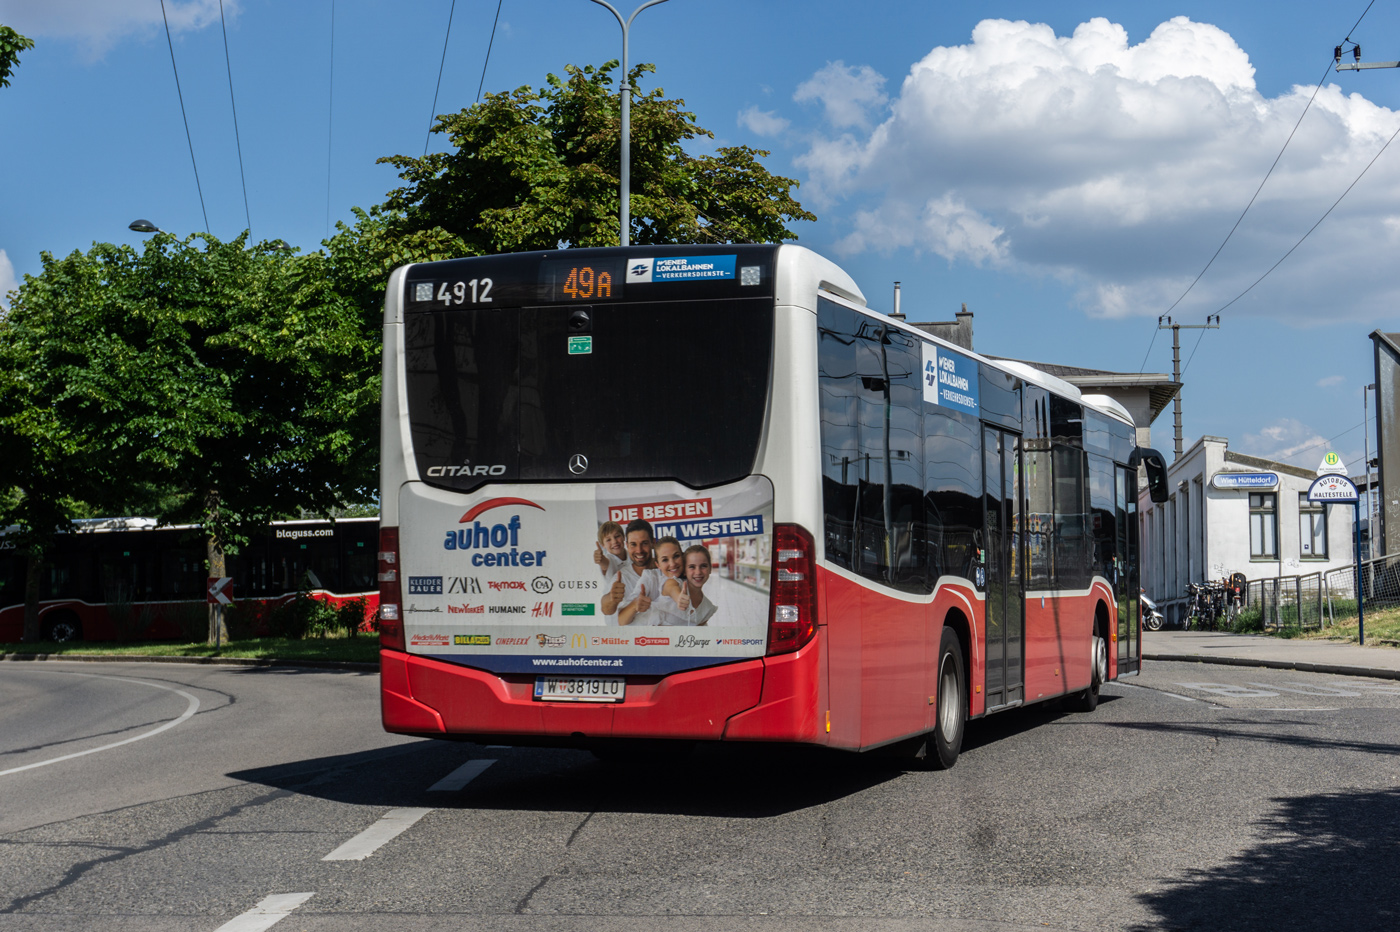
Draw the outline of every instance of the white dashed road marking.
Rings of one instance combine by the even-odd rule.
[[[405,807],[391,810],[368,828],[344,843],[321,860],[325,861],[362,860],[409,828],[424,816],[431,812],[431,808]]]
[[[215,932],[264,932],[312,897],[315,893],[309,892],[276,894],[264,898],[253,909],[238,916],[219,927]]]
[[[495,763],[496,759],[479,759],[468,761],[447,775],[429,788],[429,792],[453,792],[461,790],[465,785],[474,779]]]

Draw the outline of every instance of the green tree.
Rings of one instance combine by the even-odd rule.
[[[549,74],[546,87],[488,95],[485,101],[439,119],[433,131],[448,134],[455,150],[421,157],[393,156],[379,160],[396,166],[407,185],[390,192],[385,207],[391,232],[407,244],[436,229],[458,240],[461,255],[559,248],[561,243],[573,246],[618,245],[620,141],[620,104],[612,85],[616,60],[597,68],[568,66],[564,78]],[[770,153],[743,146],[718,148],[713,155],[689,155],[683,143],[713,134],[698,125],[682,100],[670,100],[660,88],[636,97],[631,107],[631,242],[641,244],[700,242],[774,242],[797,238],[788,222],[817,219],[790,196],[798,181],[770,174],[759,160]],[[628,82],[635,88],[652,64],[635,67]]]
[[[364,306],[335,289],[333,253],[291,256],[269,243],[248,246],[243,236],[227,243],[201,234],[182,242],[160,233],[141,250],[102,243],[59,260],[42,253],[43,272],[26,278],[0,334],[0,430],[20,441],[49,438],[30,463],[11,469],[4,479],[26,491],[24,500],[60,508],[73,451],[96,453],[109,488],[90,492],[110,504],[138,502],[163,522],[197,521],[206,528],[210,575],[225,575],[225,554],[237,551],[252,526],[304,510],[319,512],[372,497],[377,467],[378,321],[368,328]],[[12,516],[39,538],[53,529],[50,523],[16,512]]]
[[[20,34],[10,27],[0,25],[0,87],[7,87],[10,83],[9,78],[15,66],[19,65],[19,54],[34,47],[34,41]]]

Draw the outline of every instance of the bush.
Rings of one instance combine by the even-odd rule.
[[[1263,631],[1263,624],[1262,611],[1259,607],[1241,609],[1231,627],[1232,633],[1242,634],[1249,633],[1258,633]]]

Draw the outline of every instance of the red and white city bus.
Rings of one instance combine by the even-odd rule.
[[[481,257],[406,266],[393,272],[385,300],[380,577],[382,721],[389,732],[510,743],[610,748],[627,739],[790,742],[863,750],[891,746],[951,766],[969,718],[1061,697],[1084,711],[1094,708],[1101,684],[1139,668],[1137,466],[1134,425],[1124,407],[1019,363],[986,359],[867,307],[859,287],[835,264],[797,245],[735,245],[586,249]]]

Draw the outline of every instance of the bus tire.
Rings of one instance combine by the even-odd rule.
[[[80,620],[72,611],[53,611],[44,617],[41,634],[43,640],[60,643],[66,643],[81,640],[82,636],[82,628]]]
[[[953,767],[959,755],[967,721],[967,676],[964,668],[961,642],[957,632],[945,626],[941,636],[936,678],[935,728],[929,738],[930,749],[933,753],[928,755],[928,764],[937,769],[947,769]]]
[[[1065,702],[1065,708],[1071,712],[1092,713],[1098,706],[1100,687],[1106,677],[1107,661],[1106,641],[1096,631],[1091,643],[1091,683],[1088,688],[1068,697]]]

